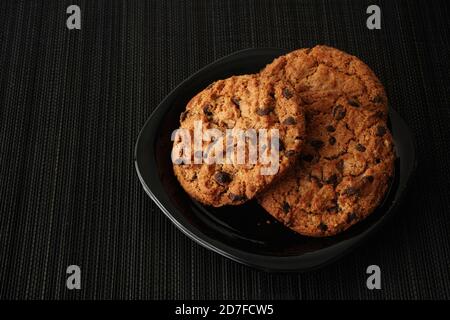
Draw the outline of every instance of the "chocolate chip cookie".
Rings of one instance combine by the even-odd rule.
[[[276,59],[261,71],[261,77],[274,81],[283,80],[292,85],[304,104],[306,119],[306,140],[297,164],[282,181],[276,183],[258,197],[259,203],[274,217],[298,233],[309,236],[318,237],[334,235],[345,230],[366,217],[380,204],[386,192],[394,170],[394,162],[395,158],[393,140],[386,123],[388,110],[387,99],[383,86],[370,68],[357,58],[339,50],[325,46],[317,46],[311,49],[298,50]]]
[[[216,206],[241,204],[254,197],[294,165],[305,139],[305,120],[301,101],[293,88],[283,80],[272,81],[268,78],[261,78],[257,75],[242,75],[215,82],[199,93],[190,101],[180,117],[180,127],[190,133],[191,139],[200,120],[202,133],[212,129],[218,134],[205,139],[200,149],[182,150],[179,136],[175,137],[172,154],[174,172],[184,190],[193,198],[207,205]],[[242,147],[244,158],[239,161],[239,144],[236,139],[243,131],[246,135],[246,144]],[[226,161],[207,162],[210,156],[217,158],[217,150],[223,150]],[[251,150],[267,155],[265,162],[259,156],[256,163],[250,159]],[[262,172],[275,164],[276,171],[266,173]],[[231,132],[231,138],[225,134],[221,136],[221,132]],[[271,150],[277,150],[276,155],[272,154]],[[182,158],[184,152],[189,153]],[[263,137],[263,131],[268,133]],[[194,162],[200,158],[204,160]],[[278,133],[278,139],[274,139]]]

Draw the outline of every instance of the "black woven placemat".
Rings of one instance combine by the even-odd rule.
[[[0,1],[0,299],[33,298],[91,299],[95,298],[142,299],[217,298],[236,299],[323,298],[327,299],[388,298],[450,298],[450,196],[449,126],[450,122],[450,13],[448,1],[233,1],[28,1]],[[400,112],[416,135],[419,164],[416,178],[399,215],[368,243],[341,260],[323,269],[303,274],[268,274],[237,264],[199,246],[176,229],[142,190],[133,166],[133,147],[139,131],[152,111],[170,90],[195,71],[216,59],[241,49],[252,47],[278,47],[294,49],[321,43],[332,45],[359,56],[373,68],[386,86],[392,107]],[[382,30],[366,29],[366,6],[377,3],[382,8]],[[80,265],[82,272],[82,290],[66,290],[66,267],[72,264]],[[80,5],[82,12],[82,29],[70,31],[66,28],[66,7],[72,4]],[[382,271],[382,290],[366,290],[366,266],[378,264]]]

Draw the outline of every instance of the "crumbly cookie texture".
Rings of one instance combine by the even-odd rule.
[[[192,197],[206,205],[217,206],[241,204],[254,197],[294,165],[305,139],[305,120],[303,110],[298,96],[290,85],[281,80],[263,79],[256,75],[242,75],[215,82],[199,93],[189,102],[185,110],[180,117],[180,128],[188,129],[192,136],[194,135],[194,122],[201,120],[204,129],[217,129],[224,133],[228,129],[239,130],[256,129],[278,129],[279,135],[279,159],[272,160],[278,162],[279,167],[275,174],[263,175],[260,169],[271,166],[258,161],[255,165],[246,160],[244,164],[239,164],[236,157],[236,153],[232,153],[229,163],[221,164],[193,163],[195,157],[202,157],[202,152],[195,154],[193,147],[190,156],[192,162],[188,164],[182,163],[173,165],[174,172],[184,190]],[[204,142],[202,150],[204,155],[210,152],[208,144]],[[215,143],[222,143],[224,149],[231,147],[220,139]],[[246,143],[245,152],[246,158],[250,152]],[[174,149],[180,141],[174,140]],[[272,147],[268,142],[267,151]]]
[[[276,183],[258,197],[259,203],[275,218],[298,233],[309,236],[318,237],[335,235],[347,229],[373,212],[383,199],[393,174],[395,157],[393,140],[386,123],[388,107],[386,95],[383,87],[373,72],[356,57],[327,46],[317,46],[311,49],[301,49],[276,59],[261,71],[261,77],[271,79],[271,81],[282,80],[291,84],[304,102],[306,121],[306,141],[297,164],[282,180]]]

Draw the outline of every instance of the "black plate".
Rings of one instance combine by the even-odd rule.
[[[396,210],[416,165],[414,144],[412,134],[400,116],[391,107],[389,118],[398,157],[395,174],[388,193],[382,205],[365,220],[339,235],[325,238],[311,238],[298,235],[279,223],[263,210],[254,200],[243,205],[218,208],[206,207],[189,198],[180,186],[173,173],[170,155],[172,144],[170,137],[173,130],[178,127],[180,114],[184,109],[187,102],[197,93],[213,81],[226,78],[232,75],[255,73],[276,57],[284,54],[287,50],[275,49],[249,49],[234,53],[205,67],[184,81],[165,98],[151,115],[140,132],[135,149],[135,165],[140,180],[145,190],[152,199],[178,228],[188,236],[205,247],[234,260],[250,266],[269,271],[302,271],[322,266],[343,256],[376,231]]]

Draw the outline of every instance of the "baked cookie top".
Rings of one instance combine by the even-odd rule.
[[[322,45],[311,48],[301,49],[293,51],[276,59],[261,71],[261,76],[276,80],[281,79],[290,83],[300,95],[302,100],[318,112],[329,112],[326,108],[328,104],[313,105],[324,98],[331,99],[345,98],[345,102],[350,106],[375,112],[383,119],[387,119],[387,113],[388,109],[386,93],[381,83],[374,73],[366,64],[356,57],[337,49]]]
[[[294,165],[305,138],[305,120],[299,97],[290,85],[281,80],[262,79],[256,75],[242,75],[215,82],[193,97],[180,117],[180,128],[188,131],[193,139],[195,129],[200,120],[202,132],[212,129],[222,132],[224,136],[217,136],[204,142],[200,149],[181,150],[181,139],[175,136],[172,154],[174,172],[184,190],[192,197],[204,204],[213,206],[236,205],[251,199]],[[217,145],[224,154],[223,160],[213,163],[205,161],[210,156],[217,156]],[[245,136],[245,145],[239,144],[236,137],[242,137],[242,131]],[[257,149],[256,162],[249,157]],[[185,152],[190,153],[182,160],[176,160]],[[238,148],[243,152],[244,158],[239,158]],[[203,158],[202,163],[195,163],[196,158]],[[263,154],[268,157],[262,159]],[[271,152],[277,150],[276,154]]]
[[[311,49],[301,49],[276,59],[261,72],[261,76],[271,79],[282,79],[290,83],[300,96],[304,104],[306,117],[306,140],[296,167],[288,173],[284,179],[271,187],[259,197],[260,204],[272,215],[287,226],[304,235],[320,237],[334,235],[346,229],[369,215],[381,202],[387,190],[390,178],[393,174],[395,157],[392,137],[386,125],[387,113],[387,99],[383,87],[372,71],[365,64],[355,57],[333,48],[322,46],[318,46]]]

